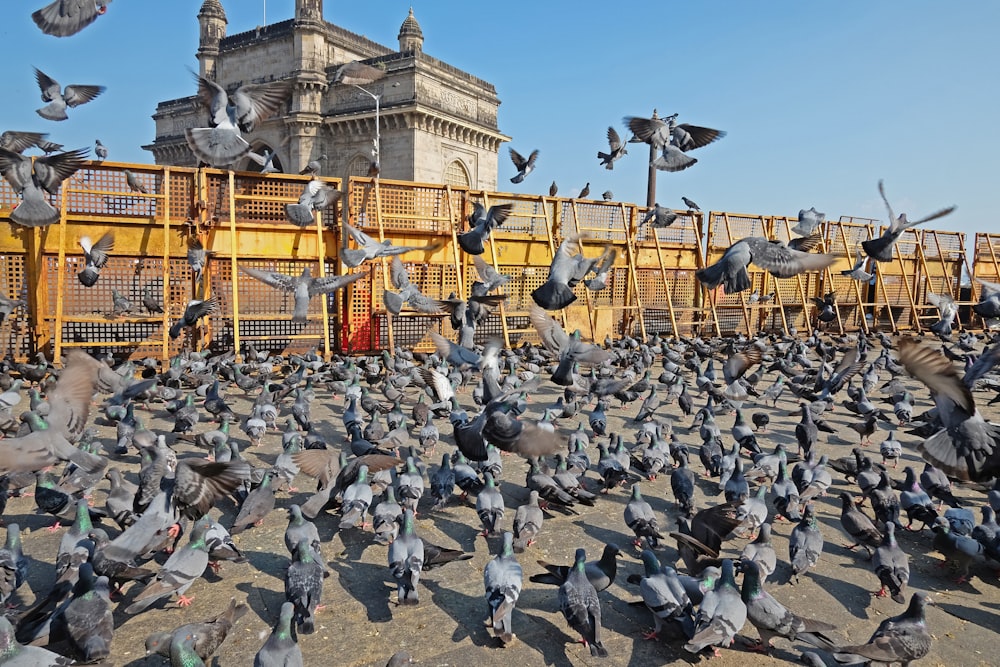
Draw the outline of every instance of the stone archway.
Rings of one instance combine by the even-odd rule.
[[[455,159],[446,165],[444,172],[444,183],[448,185],[463,187],[471,187],[471,179],[469,171],[461,160]]]

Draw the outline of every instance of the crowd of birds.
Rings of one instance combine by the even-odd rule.
[[[928,595],[908,591],[909,555],[895,538],[900,531],[933,531],[927,542],[964,581],[988,563],[1000,568],[1000,529],[994,520],[1000,492],[989,483],[1000,470],[1000,427],[985,421],[976,408],[972,389],[1000,386],[992,373],[1000,352],[965,332],[946,353],[964,361],[964,373],[939,349],[914,339],[873,336],[778,338],[606,340],[602,346],[585,342],[537,306],[530,316],[542,344],[462,346],[435,334],[436,352],[422,355],[399,349],[373,357],[322,359],[313,354],[281,358],[248,347],[244,362],[233,354],[181,353],[162,368],[156,360],[113,364],[71,351],[62,364],[5,362],[0,379],[0,424],[10,435],[0,441],[3,499],[34,489],[35,503],[63,529],[52,587],[0,622],[5,647],[0,664],[52,665],[105,660],[111,653],[116,606],[111,593],[123,592],[117,613],[139,614],[212,585],[200,577],[224,561],[244,562],[240,533],[251,531],[274,512],[287,513],[285,605],[255,660],[257,665],[302,664],[298,640],[314,632],[325,579],[339,564],[324,557],[324,546],[350,531],[385,551],[385,578],[396,583],[398,605],[428,604],[421,597],[423,571],[473,557],[422,538],[417,516],[432,523],[440,512],[477,522],[495,557],[482,572],[488,625],[502,646],[516,640],[515,608],[524,584],[519,554],[530,553],[548,518],[575,515],[628,487],[622,526],[645,570],[628,581],[652,615],[649,634],[693,654],[729,647],[749,620],[766,652],[776,637],[809,644],[841,663],[906,664],[929,653],[932,641],[924,610]],[[840,491],[842,529],[869,557],[878,590],[906,608],[877,628],[867,644],[838,642],[828,621],[802,618],[766,590],[782,560],[771,542],[773,521],[792,523],[787,557],[792,581],[807,576],[826,548],[815,502],[832,486],[837,471],[858,488]],[[570,566],[546,563],[530,582],[558,586],[557,603],[569,626],[596,657],[607,656],[600,610],[624,550],[609,543],[597,561],[578,548]],[[235,600],[210,619],[152,635],[146,646],[178,665],[204,664],[248,608]],[[824,432],[835,431],[823,418],[835,405],[857,415],[858,446],[846,457],[818,456]],[[11,602],[27,573],[19,527],[8,522],[6,546],[0,551],[0,602]],[[904,449],[892,432],[879,446],[880,461],[864,447],[879,425],[920,433],[924,468],[892,479]],[[782,443],[763,448],[777,401],[786,391],[800,399],[795,452]],[[504,492],[505,452],[527,459],[522,504],[509,513]],[[950,479],[971,482],[988,492],[980,521],[953,492]],[[906,371],[930,388],[936,408],[916,416],[917,399],[898,378]],[[550,382],[561,394],[534,419],[527,415],[527,398]],[[340,427],[311,417],[316,400],[342,406]],[[95,397],[117,438],[96,438],[91,406]],[[659,477],[669,477],[671,512],[659,518],[646,499],[652,494],[668,499]],[[682,442],[683,425],[663,413],[675,402],[702,444]],[[246,394],[250,412],[234,413],[228,391]],[[723,434],[714,417],[735,411],[732,433]],[[638,429],[631,439],[612,426],[622,419]],[[723,555],[730,540],[746,541],[737,557]],[[317,479],[315,492],[300,492],[301,474]],[[171,431],[146,427],[155,418],[173,420]],[[758,407],[747,424],[742,411],[752,399]],[[246,449],[267,465],[255,467],[242,456]],[[86,501],[99,486],[105,505]],[[560,426],[566,420],[580,420],[575,430]],[[697,455],[703,472],[688,462]]]

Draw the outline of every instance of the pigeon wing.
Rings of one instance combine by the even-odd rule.
[[[351,284],[368,275],[364,271],[340,276],[328,276],[314,279],[309,287],[309,295],[314,296],[331,292]]]

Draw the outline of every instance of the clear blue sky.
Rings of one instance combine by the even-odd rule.
[[[785,215],[814,205],[829,216],[852,215],[885,218],[875,185],[883,177],[893,207],[917,217],[954,203],[959,211],[933,225],[970,232],[995,228],[995,197],[1000,169],[1000,134],[993,127],[1000,104],[1000,45],[994,34],[1000,24],[1000,2],[711,2],[565,2],[508,0],[503,3],[380,0],[368,3],[325,1],[325,19],[392,47],[411,3],[425,35],[424,52],[493,82],[502,101],[498,123],[520,152],[541,149],[537,171],[518,187],[506,180],[514,173],[504,145],[500,158],[501,189],[544,193],[555,179],[563,195],[573,195],[589,180],[594,197],[609,188],[622,200],[644,202],[647,151],[639,144],[611,173],[600,167],[595,154],[606,147],[605,129],[612,124],[624,135],[622,116],[680,112],[680,121],[727,130],[725,139],[693,153],[700,163],[683,173],[658,175],[658,201],[679,208],[684,194],[706,209]],[[41,130],[69,148],[92,146],[96,137],[109,146],[113,160],[149,163],[152,156],[139,147],[155,137],[151,116],[158,101],[194,93],[187,68],[196,68],[198,0],[113,0],[107,14],[73,38],[43,36],[29,17],[45,0],[10,3],[0,32],[8,54],[0,63],[5,99],[0,129]],[[103,83],[109,91],[90,104],[69,110],[69,121],[47,122],[33,113],[41,104],[31,67],[35,65],[62,83]],[[224,0],[230,35],[254,28],[263,20],[264,0]],[[267,0],[268,23],[292,17],[294,0]]]

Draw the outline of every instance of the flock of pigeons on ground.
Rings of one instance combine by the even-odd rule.
[[[962,333],[957,353],[908,338],[772,339],[608,339],[603,346],[586,343],[537,306],[530,314],[542,345],[466,347],[435,335],[436,353],[419,355],[400,349],[377,357],[322,359],[312,354],[282,359],[251,349],[241,364],[233,354],[183,353],[161,368],[155,360],[111,366],[80,351],[70,351],[59,371],[43,360],[27,365],[7,361],[0,377],[0,423],[11,435],[0,441],[4,499],[33,487],[38,508],[70,522],[59,544],[53,588],[0,623],[0,664],[67,664],[67,659],[40,646],[57,646],[81,662],[100,661],[110,654],[114,630],[112,591],[126,587],[120,610],[135,615],[211,584],[198,580],[209,565],[245,560],[233,536],[252,529],[277,509],[278,491],[288,491],[286,604],[255,665],[302,664],[297,642],[315,631],[315,615],[330,568],[319,531],[333,511],[339,532],[358,531],[386,549],[386,578],[396,583],[398,605],[421,605],[421,572],[472,556],[421,538],[416,515],[433,522],[437,511],[475,505],[475,517],[497,554],[483,572],[488,624],[501,644],[515,641],[514,609],[524,583],[518,553],[529,553],[548,516],[575,512],[628,484],[622,534],[631,533],[646,573],[632,582],[651,615],[651,638],[675,641],[692,654],[728,647],[748,622],[758,630],[764,651],[776,637],[811,644],[844,664],[909,662],[928,654],[932,639],[925,622],[926,593],[908,593],[908,556],[896,540],[897,531],[932,529],[932,545],[963,579],[987,561],[1000,566],[1000,529],[993,519],[1000,491],[990,490],[981,523],[952,493],[948,478],[985,484],[1000,472],[1000,427],[985,421],[976,408],[972,389],[998,386],[992,372],[1000,346],[982,350],[975,335]],[[793,522],[788,557],[794,578],[805,577],[825,549],[814,500],[831,486],[833,470],[858,483],[856,493],[841,492],[843,530],[868,553],[882,594],[907,607],[881,624],[867,643],[846,646],[831,637],[832,624],[795,616],[764,588],[780,559],[770,541],[772,520]],[[595,657],[608,655],[602,637],[600,593],[614,581],[619,547],[610,544],[597,562],[578,549],[572,566],[548,565],[531,582],[558,585],[558,608]],[[146,645],[181,666],[206,662],[247,608],[236,601],[215,617],[151,636]],[[891,478],[903,446],[891,436],[880,445],[880,462],[862,448],[880,422],[895,423],[920,433],[924,470],[906,469],[903,481]],[[817,457],[826,412],[836,404],[856,414],[859,446],[844,458]],[[801,422],[795,426],[796,449],[761,447],[773,407],[786,390],[801,399]],[[9,601],[26,575],[18,527],[9,523],[6,545],[0,552],[0,601]],[[525,502],[510,515],[498,486],[505,468],[503,452],[527,458]],[[678,529],[668,532],[646,499],[659,475],[668,476]],[[342,399],[343,444],[320,434],[311,404]],[[703,442],[684,445],[660,409],[675,401]],[[564,392],[537,420],[526,415],[527,396],[550,382]],[[915,397],[897,378],[904,370],[930,388],[936,408],[914,416]],[[117,426],[117,441],[101,442],[90,429],[95,394],[104,418]],[[253,401],[249,414],[235,414],[225,398],[226,391],[243,392]],[[142,411],[174,421],[172,434],[148,429]],[[724,543],[738,536],[749,540],[738,559],[721,557]],[[620,416],[638,425],[633,441],[608,427]],[[721,433],[714,415],[736,410],[732,433]],[[297,492],[301,473],[317,479],[316,493]],[[173,448],[181,440],[210,456],[183,456]],[[104,507],[90,505],[86,498],[99,486],[106,491]],[[746,422],[741,411],[752,396],[762,408]],[[255,469],[241,454],[249,446],[267,466]],[[587,416],[568,436],[558,420]],[[231,525],[219,524],[220,509],[235,504]],[[138,474],[117,467],[139,453]],[[266,435],[281,429],[281,448],[268,446]],[[676,541],[676,552],[664,549],[665,531]],[[428,468],[422,458],[439,455],[440,466]],[[964,375],[945,353],[964,361]],[[17,413],[26,393],[31,410]],[[878,390],[891,411],[871,398]],[[688,463],[697,454],[704,473]],[[703,489],[725,496],[717,504]]]

